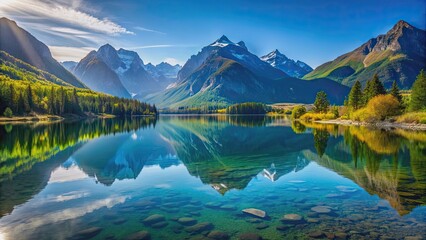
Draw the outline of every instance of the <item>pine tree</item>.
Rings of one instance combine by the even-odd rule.
[[[378,95],[382,94],[386,94],[386,91],[383,85],[380,81],[377,74],[375,74],[373,78],[367,82],[366,88],[364,89],[363,96],[363,102],[365,106],[367,104],[369,100]]]
[[[15,91],[14,87],[11,83],[11,85],[9,85],[9,94],[8,98],[10,102],[9,103],[9,107],[14,111],[18,110],[17,109],[17,99],[15,95],[16,94]]]
[[[22,92],[20,93],[19,94],[17,106],[16,112],[21,115],[26,111],[25,102],[24,98],[22,94]]]
[[[316,98],[314,104],[314,108],[316,112],[327,112],[328,108],[330,104],[327,98],[327,94],[323,91],[321,91],[317,93]]]
[[[34,106],[33,93],[31,86],[32,85],[28,85],[27,92],[27,100],[30,111],[33,110],[34,110]]]
[[[397,85],[396,81],[393,81],[392,87],[390,91],[390,94],[396,98],[397,98],[400,103],[401,103],[402,99],[402,97],[399,91],[399,89]]]
[[[49,110],[49,114],[55,114],[55,104],[54,89],[52,85],[48,99],[49,100],[49,104],[48,108]]]
[[[355,110],[359,109],[362,105],[362,96],[361,83],[358,81],[356,81],[349,94],[348,105],[349,106],[353,108]]]
[[[410,102],[409,109],[410,111],[414,111],[425,110],[426,108],[426,78],[425,74],[423,70],[422,69],[420,73],[417,77],[412,87],[411,101]]]

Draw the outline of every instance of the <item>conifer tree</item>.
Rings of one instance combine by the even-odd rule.
[[[398,100],[401,104],[402,98],[402,97],[399,91],[399,89],[397,85],[396,81],[393,81],[393,82],[390,92],[391,95],[398,99]]]
[[[361,83],[358,81],[356,81],[349,94],[348,105],[349,106],[353,108],[355,110],[359,109],[362,105],[362,96]]]
[[[420,73],[417,77],[412,87],[411,101],[410,102],[409,109],[410,111],[414,111],[425,110],[426,108],[426,76],[423,70],[422,69]]]
[[[327,94],[323,91],[321,91],[317,93],[316,98],[314,104],[314,108],[316,112],[327,112],[330,104],[327,98]]]
[[[363,94],[364,100],[363,102],[365,106],[367,104],[369,100],[378,95],[382,94],[386,94],[386,91],[383,85],[380,81],[377,74],[375,74],[373,78],[367,82],[366,89],[365,87]]]
[[[28,85],[27,92],[27,98],[28,106],[30,110],[30,111],[34,109],[33,91],[32,90],[31,85]]]

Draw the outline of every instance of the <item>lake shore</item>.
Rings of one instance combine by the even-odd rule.
[[[316,123],[331,124],[350,126],[366,126],[380,128],[391,129],[396,128],[410,130],[415,130],[426,131],[426,124],[407,123],[391,122],[384,121],[371,123],[348,120],[344,120],[336,119],[334,120],[321,120],[315,121]]]
[[[0,124],[15,124],[36,123],[46,122],[50,123],[63,121],[68,120],[77,120],[95,118],[113,118],[117,116],[108,114],[102,115],[88,115],[84,116],[76,115],[70,115],[72,114],[64,116],[52,115],[46,115],[24,116],[2,117],[0,117]]]

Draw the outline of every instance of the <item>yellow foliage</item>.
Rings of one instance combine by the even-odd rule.
[[[419,123],[426,124],[426,112],[409,112],[411,113],[406,113],[402,115],[397,117],[396,121],[398,122],[405,123]]]
[[[395,138],[389,132],[385,132],[380,130],[373,129],[365,127],[351,126],[349,129],[350,134],[354,136],[359,140],[366,143],[369,148],[375,152],[381,154],[392,154],[396,153],[399,149],[400,145],[399,138]]]
[[[311,121],[322,120],[326,120],[335,119],[335,115],[332,113],[318,113],[308,112],[301,116],[300,119],[304,121]]]
[[[389,95],[379,95],[371,99],[368,103],[366,107],[358,110],[351,114],[351,119],[358,121],[371,122],[382,121],[391,116],[394,116],[398,114],[400,110],[400,104],[398,100],[393,96],[388,94]]]

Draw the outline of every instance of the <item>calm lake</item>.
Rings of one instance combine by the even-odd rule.
[[[158,119],[149,118],[89,120],[69,123],[14,125],[0,125],[0,239],[150,239],[256,239],[257,235],[265,239],[403,239],[408,236],[418,237],[406,239],[426,239],[426,132],[395,130],[375,130],[363,127],[350,127],[327,125],[294,123],[283,117],[205,116],[162,116]],[[261,218],[241,212],[247,208],[264,210],[268,216]]]

